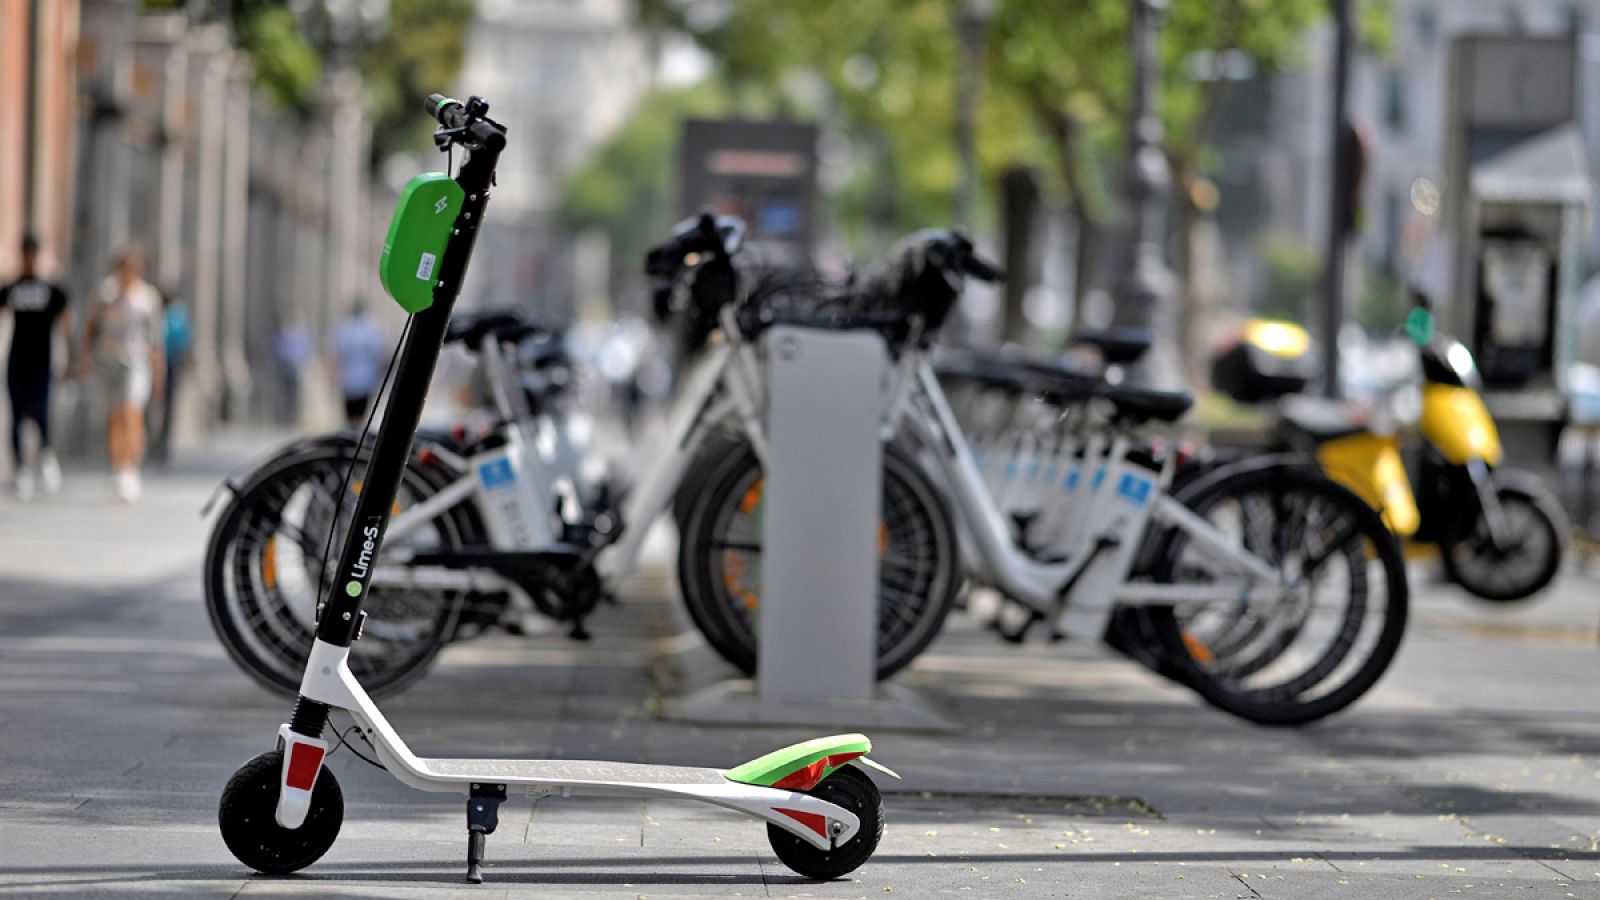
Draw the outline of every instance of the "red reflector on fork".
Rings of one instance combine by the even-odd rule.
[[[313,786],[325,751],[321,748],[307,743],[292,743],[286,782],[289,788],[309,791]]]

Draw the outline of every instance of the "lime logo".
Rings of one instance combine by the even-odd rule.
[[[436,214],[442,214],[448,206],[449,202],[449,197],[442,197],[436,202],[435,207]]]
[[[351,597],[358,597],[362,591],[362,584],[358,581],[353,580],[348,582],[345,588],[346,594]]]

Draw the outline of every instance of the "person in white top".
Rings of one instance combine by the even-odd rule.
[[[145,408],[164,375],[162,302],[159,293],[142,278],[143,257],[137,249],[127,249],[116,257],[113,274],[102,282],[91,305],[85,327],[79,374],[94,377],[107,407],[107,446],[112,469],[112,489],[118,499],[131,504],[140,494],[139,468],[145,449]]]

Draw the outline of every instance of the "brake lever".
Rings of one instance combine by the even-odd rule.
[[[440,127],[433,134],[434,143],[440,152],[447,152],[453,144],[460,143],[459,139],[467,133],[466,127],[451,129]]]

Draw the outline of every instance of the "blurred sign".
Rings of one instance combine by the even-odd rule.
[[[1465,117],[1470,126],[1478,128],[1510,128],[1538,130],[1573,118],[1575,101],[1574,78],[1577,49],[1575,42],[1565,37],[1552,38],[1512,35],[1469,37],[1456,42],[1457,64],[1465,78]]]
[[[1571,35],[1475,34],[1455,38],[1450,58],[1446,182],[1441,210],[1451,252],[1448,290],[1439,307],[1443,328],[1466,342],[1488,387],[1484,397],[1504,430],[1527,425],[1528,432],[1508,439],[1507,447],[1527,446],[1535,456],[1543,452],[1563,409],[1566,374],[1574,354],[1578,243],[1590,191],[1588,156],[1576,118],[1578,46]]]
[[[776,263],[798,263],[810,258],[816,239],[815,210],[817,128],[804,123],[692,119],[685,122],[680,151],[681,179],[681,214],[688,216],[708,208],[719,214],[737,215],[745,220],[749,229],[746,239]]]

